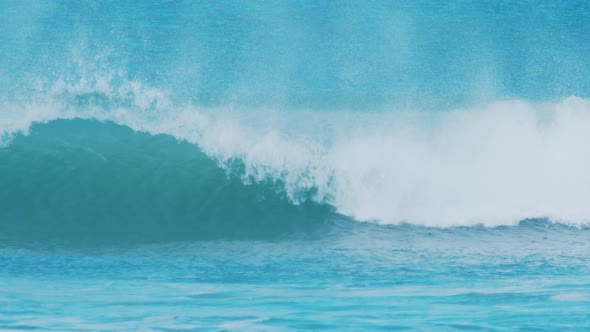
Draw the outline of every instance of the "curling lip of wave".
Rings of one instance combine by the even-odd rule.
[[[590,221],[590,207],[586,202],[590,194],[590,177],[586,171],[590,165],[590,153],[583,143],[590,138],[586,129],[590,123],[590,101],[572,96],[556,103],[534,104],[522,101],[497,102],[478,109],[441,112],[378,112],[368,113],[200,109],[188,106],[177,106],[164,92],[133,82],[115,88],[98,79],[91,86],[56,85],[51,90],[51,99],[22,106],[8,105],[4,107],[2,132],[5,141],[18,132],[26,132],[32,122],[47,122],[55,119],[88,118],[113,121],[139,131],[170,135],[197,145],[228,172],[238,176],[247,184],[269,181],[279,183],[288,199],[297,205],[308,200],[332,205],[340,213],[362,220],[372,220],[385,224],[409,223],[426,226],[513,225],[527,218],[546,218],[567,224],[582,225]],[[236,162],[242,164],[240,168],[232,167]]]

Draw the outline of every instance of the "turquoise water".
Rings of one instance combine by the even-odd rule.
[[[387,227],[341,220],[307,238],[229,241],[225,240],[120,246],[97,249],[71,249],[5,248],[0,251],[2,267],[1,327],[14,329],[37,328],[59,330],[185,330],[192,329],[215,330],[378,330],[382,329],[431,330],[585,330],[590,328],[588,289],[590,270],[587,263],[590,231],[543,223],[525,223],[517,227],[436,229],[402,226]]]
[[[151,1],[137,4],[108,1],[0,1],[0,330],[393,330],[590,330],[590,150],[586,143],[590,138],[590,7],[586,2],[524,1],[465,2],[403,1],[301,1],[235,2]]]

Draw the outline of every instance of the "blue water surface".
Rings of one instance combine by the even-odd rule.
[[[24,248],[5,248],[0,252],[2,265],[1,322],[4,329],[105,330],[391,330],[588,330],[590,302],[588,256],[588,231],[538,222],[526,222],[517,227],[493,229],[467,228],[446,230],[418,228],[409,226],[383,227],[340,221],[314,238],[247,241],[188,242],[85,250]]]

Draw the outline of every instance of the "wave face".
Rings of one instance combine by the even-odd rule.
[[[23,239],[36,242],[66,240],[71,243],[134,242],[176,240],[254,238],[264,239],[316,229],[332,215],[328,208],[310,204],[292,205],[275,184],[267,183],[245,186],[236,178],[228,177],[215,162],[193,146],[168,137],[136,133],[127,128],[110,123],[99,123],[95,121],[72,120],[68,121],[55,121],[45,125],[32,127],[30,136],[16,138],[9,147],[0,150],[0,184],[3,189],[0,193],[0,232],[5,239]]]
[[[589,58],[590,9],[587,5],[546,2],[476,5],[459,2],[434,7],[426,2],[307,4],[285,1],[268,5],[225,3],[122,4],[108,1],[32,3],[9,1],[2,4],[0,31],[3,57],[0,61],[0,222],[2,234],[27,234],[33,238],[102,234],[106,237],[171,238],[263,237],[319,227],[328,220],[349,217],[359,221],[441,227],[515,225],[524,219],[539,218],[579,226],[590,222],[590,150],[585,143],[590,139]],[[168,226],[171,232],[157,231]]]

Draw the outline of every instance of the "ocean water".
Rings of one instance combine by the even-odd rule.
[[[419,330],[547,331],[590,330],[590,44],[590,4],[584,1],[174,1],[0,1],[0,330],[144,331]]]

